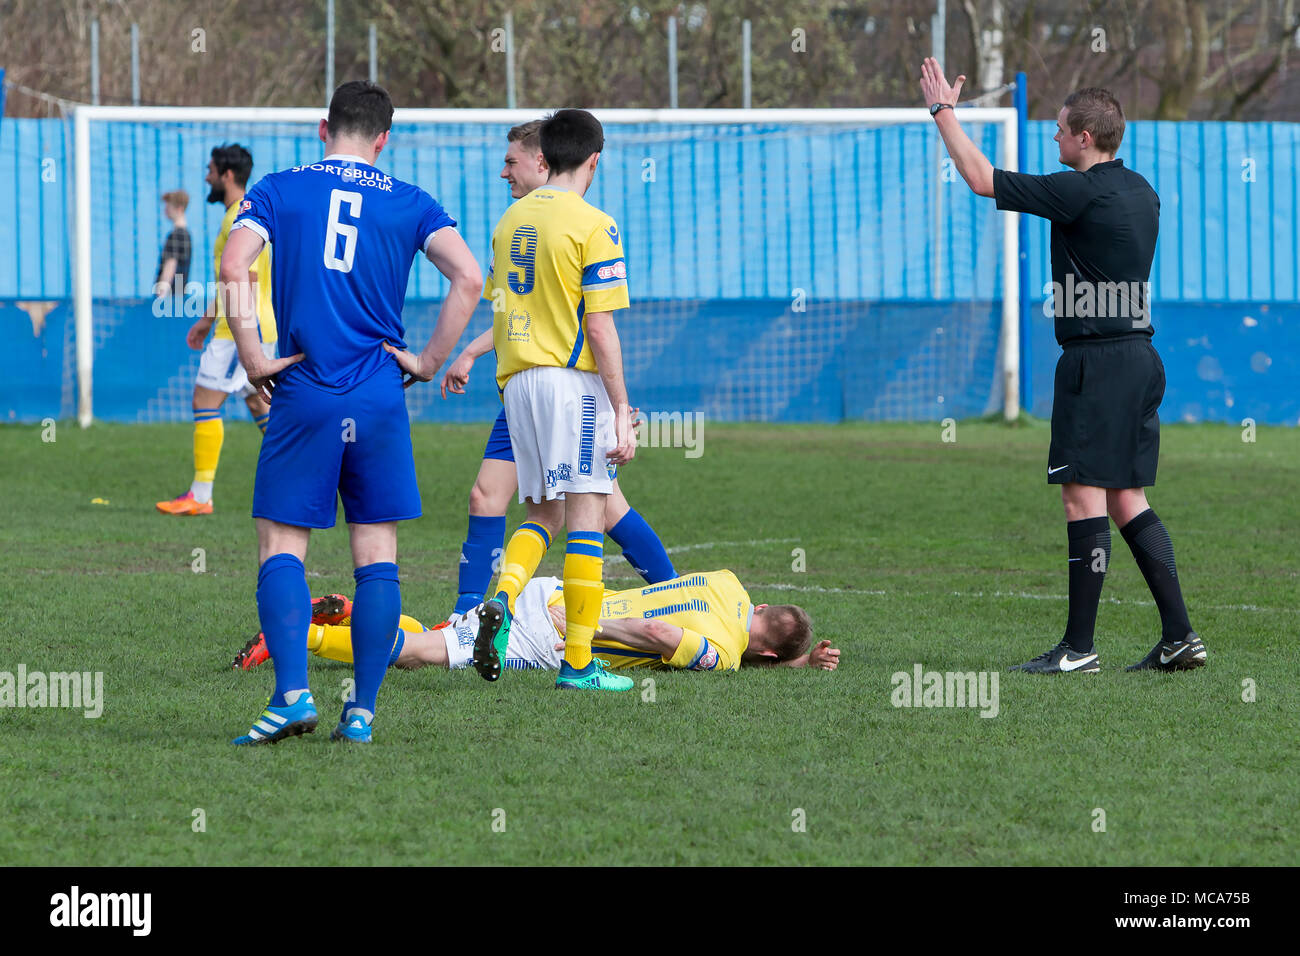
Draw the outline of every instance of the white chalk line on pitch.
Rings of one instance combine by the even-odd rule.
[[[907,597],[929,597],[929,594],[875,589],[863,589],[770,583],[754,585],[753,590],[767,590],[833,594],[849,594],[869,596],[886,596],[892,594]],[[799,542],[802,538],[783,538],[753,539],[743,541],[718,541],[679,546],[665,549],[670,554],[726,547],[755,546]],[[964,598],[1011,598],[1035,600],[1068,601],[1068,595],[1002,591],[982,592],[947,592],[949,596]],[[1269,613],[1300,614],[1300,608],[1276,608],[1245,604],[1235,605],[1201,605],[1206,610]],[[1102,601],[1115,605],[1155,606],[1155,602],[1147,600],[1127,600],[1103,597]],[[612,580],[624,580],[624,578],[606,577]]]
[[[699,550],[706,550],[720,547],[743,546],[754,546],[772,544],[798,542],[801,538],[784,538],[754,539],[744,541],[727,541],[709,542],[673,547],[665,549],[668,554],[673,554]]]
[[[934,595],[914,592],[827,587],[812,585],[794,585],[786,583],[753,584],[752,590],[769,590],[817,593],[837,593],[876,596],[895,595],[903,597],[930,597]],[[1068,601],[1068,595],[997,591],[993,592],[946,592],[946,596],[965,598],[1013,598],[1035,600]],[[1300,614],[1300,608],[1278,608],[1244,604],[1234,605],[1197,605],[1205,610]],[[1102,601],[1109,604],[1154,607],[1156,602],[1145,600],[1128,600],[1103,597]]]

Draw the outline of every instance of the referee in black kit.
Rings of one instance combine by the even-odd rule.
[[[1206,647],[1191,627],[1178,581],[1172,543],[1164,526],[1146,500],[1144,488],[1155,484],[1159,447],[1158,409],[1166,386],[1163,365],[1151,342],[1148,282],[1159,226],[1159,198],[1145,179],[1115,158],[1125,127],[1121,105],[1107,90],[1084,88],[1067,97],[1056,121],[1061,163],[1072,170],[1043,176],[996,170],[961,128],[954,110],[965,76],[949,87],[938,61],[928,57],[922,65],[921,89],[954,164],[975,194],[995,198],[999,209],[1043,216],[1051,221],[1051,256],[1056,337],[1063,350],[1056,369],[1047,481],[1062,486],[1069,550],[1069,608],[1065,635],[1057,646],[1013,670],[1042,674],[1098,672],[1101,666],[1094,645],[1094,625],[1111,547],[1109,514],[1128,544],[1158,606],[1162,624],[1161,642],[1129,670],[1185,671],[1205,664]]]

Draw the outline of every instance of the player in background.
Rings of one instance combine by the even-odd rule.
[[[1068,538],[1069,606],[1065,635],[1055,648],[1014,669],[1043,674],[1099,671],[1093,630],[1112,545],[1107,514],[1120,529],[1150,589],[1162,619],[1162,638],[1147,656],[1127,669],[1186,670],[1204,665],[1207,649],[1189,624],[1168,531],[1147,502],[1144,489],[1155,483],[1159,449],[1159,408],[1166,384],[1163,365],[1153,346],[1148,282],[1159,225],[1159,199],[1145,179],[1115,158],[1125,128],[1122,107],[1107,90],[1084,88],[1067,97],[1057,119],[1058,160],[1071,170],[1040,176],[995,169],[962,130],[955,109],[964,75],[950,88],[937,61],[927,58],[922,69],[921,87],[954,164],[975,193],[995,198],[998,209],[1039,215],[1050,220],[1056,337],[1063,348],[1056,370],[1047,481],[1061,486]]]
[[[312,529],[333,527],[339,497],[349,525],[356,589],[352,636],[356,686],[330,739],[369,743],[378,695],[401,610],[397,557],[397,523],[422,514],[402,382],[431,381],[467,325],[483,281],[478,265],[446,212],[430,195],[379,170],[374,163],[388,142],[394,108],[386,90],[374,84],[356,81],[338,87],[318,131],[327,151],[322,161],[268,175],[249,193],[226,248],[221,271],[240,355],[251,380],[276,406],[258,461],[253,504],[259,541],[258,609],[275,670],[275,690],[267,707],[237,744],[260,744],[314,730],[318,717],[307,679],[307,633],[313,611],[303,565]],[[451,283],[432,335],[421,354],[406,351],[401,313],[414,256],[422,251]],[[287,356],[268,362],[259,351],[255,324],[248,315],[246,272],[267,241],[275,245],[277,265],[272,286]]]
[[[211,299],[203,316],[189,330],[186,341],[193,350],[203,349],[192,400],[194,423],[194,478],[188,491],[173,499],[155,504],[161,513],[183,516],[213,513],[212,491],[224,437],[221,409],[229,394],[241,394],[259,430],[266,431],[269,406],[250,383],[237,353],[220,293]],[[211,187],[206,201],[225,205],[225,213],[214,247],[214,275],[219,277],[222,255],[253,168],[253,158],[245,148],[235,143],[213,147],[205,181]],[[261,351],[266,360],[276,357],[277,331],[271,293],[270,250],[268,245],[250,266],[247,280],[251,285]],[[205,347],[203,342],[215,324],[215,331]]]
[[[507,508],[518,487],[514,458],[503,406],[495,422],[485,448],[482,462],[469,496],[467,535],[460,552],[458,597],[453,613],[462,613],[482,603],[492,578],[494,560],[504,552]],[[620,546],[629,563],[650,584],[677,576],[662,541],[641,515],[629,505],[617,481],[616,466],[610,465],[613,488],[606,501],[603,531]],[[509,183],[512,198],[516,201],[547,182],[549,171],[540,148],[539,130],[543,121],[535,120],[513,127],[507,134],[508,146],[500,176]],[[449,367],[441,384],[444,399],[449,390],[462,395],[475,360],[493,349],[493,331],[489,329],[468,345]]]
[[[154,297],[161,300],[171,298],[173,310],[179,300],[183,300],[188,279],[192,254],[192,241],[187,225],[186,215],[189,199],[188,193],[183,190],[173,190],[162,195],[165,216],[172,224],[161,251],[153,288]],[[169,315],[175,312],[164,312]]]
[[[603,536],[605,501],[613,486],[606,464],[622,465],[634,457],[635,443],[613,310],[629,307],[624,255],[616,222],[582,198],[592,182],[604,143],[602,126],[589,112],[568,109],[555,112],[540,128],[540,143],[549,171],[548,182],[514,203],[498,222],[492,238],[492,261],[482,295],[493,303],[497,381],[503,395],[521,502],[526,502],[527,519],[509,539],[492,597],[483,606],[474,652],[474,666],[487,681],[500,678],[514,603],[561,527],[567,527],[563,582],[567,622],[565,655],[555,684],[559,688],[626,691],[634,685],[628,678],[606,673],[590,651],[603,593]]]
[[[825,640],[811,647],[811,624],[805,611],[794,605],[755,605],[731,571],[722,570],[684,575],[663,588],[637,588],[605,592],[593,653],[609,658],[612,668],[678,669],[728,672],[742,665],[771,665],[836,670],[841,652]],[[565,620],[562,582],[555,577],[530,579],[519,598],[508,641],[505,669],[557,669],[561,666]],[[453,670],[469,666],[479,621],[476,608],[429,628],[403,614],[390,656],[390,665],[406,670],[439,665]],[[351,663],[350,601],[341,594],[315,599],[308,649],[317,657]],[[259,634],[234,658],[233,669],[251,670],[267,660],[264,638]]]

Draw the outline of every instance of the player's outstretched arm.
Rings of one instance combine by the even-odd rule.
[[[620,342],[611,311],[588,313],[585,319],[587,337],[600,375],[615,413],[616,447],[608,456],[611,462],[617,465],[625,464],[634,457],[636,440],[624,376]]]
[[[981,196],[993,197],[993,166],[962,128],[954,109],[944,109],[935,114],[936,124],[951,158],[972,191]],[[930,56],[923,61],[920,83],[927,107],[942,103],[954,108],[957,104],[961,87],[967,77],[958,75],[955,86],[949,86],[937,60]]]
[[[470,371],[476,359],[494,349],[493,330],[489,328],[466,346],[445,373],[441,387],[442,398],[446,399],[449,390],[457,394],[464,394],[464,387],[468,383]]]
[[[810,667],[816,669],[833,670],[837,668],[841,651],[831,646],[831,641],[822,639],[809,653],[777,665],[796,668]]]
[[[598,623],[598,633],[603,638],[616,641],[635,649],[658,653],[666,660],[674,656],[685,634],[681,628],[662,621],[633,618],[601,618]],[[547,608],[558,632],[563,636],[566,626],[566,612],[563,604],[556,604]]]
[[[252,268],[265,243],[261,236],[251,229],[233,229],[223,252],[220,269],[219,293],[223,298],[228,323],[239,357],[250,383],[267,402],[271,401],[275,375],[285,368],[302,360],[304,354],[267,360],[261,349],[250,278]]]
[[[431,381],[463,333],[472,315],[483,286],[482,275],[476,259],[454,227],[448,226],[437,231],[428,242],[425,250],[428,258],[450,282],[450,289],[442,305],[434,331],[424,349],[417,355],[385,343],[384,348],[395,357],[408,378],[404,385],[408,387],[416,381]]]

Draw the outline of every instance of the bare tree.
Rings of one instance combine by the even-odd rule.
[[[753,23],[753,105],[773,107],[890,106],[917,102],[917,65],[929,53],[935,0],[797,0],[791,5],[743,0],[377,0],[369,5],[338,2],[335,57],[337,81],[366,76],[366,27],[372,18],[379,28],[380,78],[400,106],[500,107],[506,104],[505,12],[514,14],[518,100],[529,105],[660,107],[667,103],[666,18],[678,17],[679,103],[687,107],[741,106],[741,23]],[[950,0],[947,26],[950,74],[965,72],[970,92],[999,88],[1017,68],[1029,73],[1032,115],[1052,115],[1067,92],[1081,85],[1106,85],[1120,94],[1131,117],[1232,119],[1292,114],[1300,83],[1286,63],[1300,25],[1299,0]],[[67,100],[90,100],[89,30],[93,18],[101,24],[100,86],[103,103],[130,102],[130,24],[140,25],[143,102],[188,105],[294,106],[325,103],[325,0],[0,0],[0,54],[9,82]],[[11,89],[6,107],[11,115],[49,115],[53,102]]]

